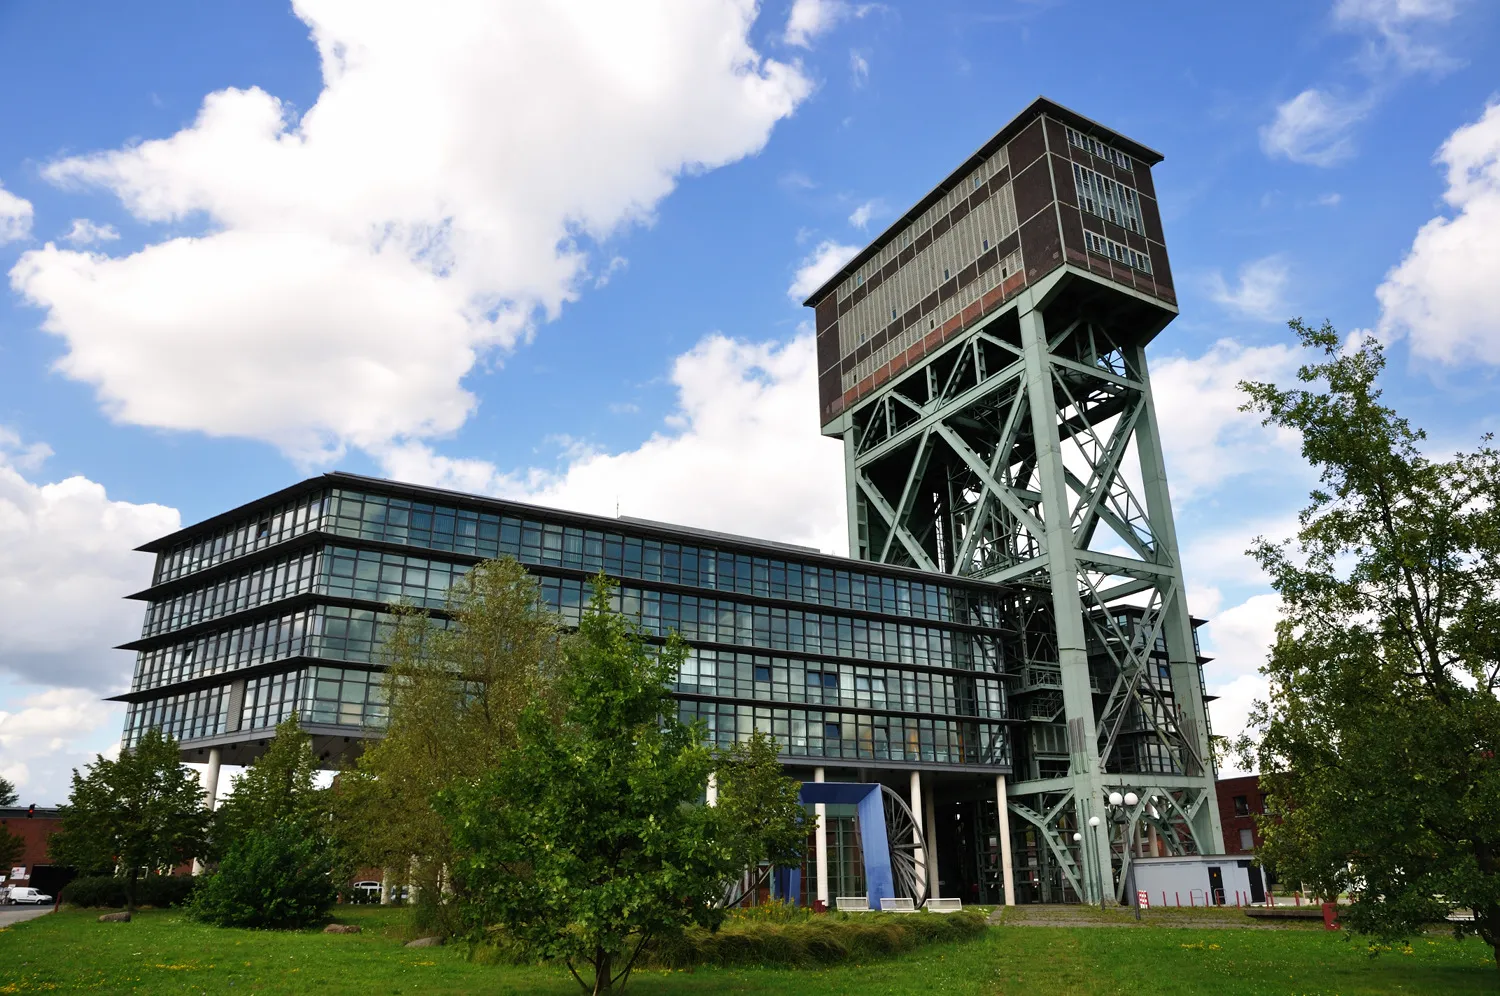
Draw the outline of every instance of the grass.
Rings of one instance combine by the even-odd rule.
[[[1500,974],[1483,944],[1432,935],[1372,958],[1360,938],[1314,930],[1297,930],[999,926],[975,942],[933,945],[894,959],[816,970],[760,968],[646,972],[633,979],[628,991],[646,996],[698,993],[815,993],[829,996],[923,993],[956,994],[1220,994],[1494,993],[1500,990]],[[129,924],[98,924],[96,911],[65,911],[0,930],[0,993],[45,992],[291,994],[509,993],[572,994],[579,990],[562,969],[483,966],[469,962],[461,948],[403,949],[400,942],[411,936],[403,910],[344,907],[340,918],[365,928],[358,936],[224,930],[191,924],[175,911],[145,911]]]

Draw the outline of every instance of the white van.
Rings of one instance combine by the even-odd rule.
[[[14,904],[44,904],[53,902],[53,896],[42,893],[36,889],[28,887],[11,887],[5,901]]]

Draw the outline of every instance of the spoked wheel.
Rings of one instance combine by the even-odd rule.
[[[923,834],[909,806],[897,793],[888,786],[882,785],[882,797],[895,896],[901,898],[912,898],[914,906],[920,907],[927,897],[927,881],[925,869],[919,866],[916,853],[921,850],[927,861],[931,861]]]
[[[769,881],[772,869],[769,865],[746,869],[739,877],[726,884],[723,890],[719,904],[720,908],[733,908],[740,905]]]

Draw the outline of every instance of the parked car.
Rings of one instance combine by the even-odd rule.
[[[17,904],[44,904],[53,902],[54,897],[43,893],[34,888],[26,887],[12,887],[6,899],[6,903]]]

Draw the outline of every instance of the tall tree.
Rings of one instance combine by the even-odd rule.
[[[717,753],[715,761],[720,826],[724,841],[732,848],[737,868],[754,868],[764,861],[774,866],[799,866],[805,856],[808,831],[806,810],[798,799],[799,783],[785,776],[779,759],[777,742],[763,731],[754,730],[750,736]]]
[[[297,717],[293,715],[279,724],[269,748],[234,780],[232,790],[215,812],[216,842],[220,849],[231,848],[237,839],[252,830],[268,830],[279,824],[288,823],[305,836],[326,836],[325,794],[316,787],[315,779],[318,768],[310,736],[298,726]]]
[[[7,807],[15,805],[18,798],[18,794],[13,783],[0,775],[0,807]]]
[[[516,726],[523,707],[535,699],[557,715],[557,681],[563,665],[556,618],[543,607],[536,580],[512,558],[479,563],[450,588],[445,622],[413,607],[402,608],[383,645],[388,670],[385,685],[390,721],[382,739],[365,750],[356,769],[340,774],[332,796],[342,864],[390,867],[403,879],[409,864],[415,864],[420,895],[436,896],[443,871],[453,859],[449,829],[432,809],[433,796],[456,781],[492,769],[501,755],[516,744]]]
[[[211,814],[204,808],[204,793],[196,773],[181,763],[177,741],[152,727],[134,748],[122,749],[117,761],[98,756],[83,775],[74,769],[70,799],[61,809],[62,827],[49,843],[53,860],[88,871],[118,867],[126,880],[127,908],[134,910],[137,883],[141,872],[163,873],[205,851]]]
[[[716,761],[696,730],[681,723],[669,690],[686,652],[675,638],[657,652],[647,647],[632,626],[609,607],[610,585],[600,578],[577,635],[567,646],[569,668],[562,677],[564,712],[558,723],[545,700],[535,699],[522,715],[518,743],[492,770],[445,793],[441,800],[460,855],[456,868],[471,928],[480,936],[494,924],[538,956],[564,959],[584,990],[602,994],[625,982],[643,945],[653,937],[693,924],[714,924],[723,914],[714,905],[724,882],[737,870],[735,850],[720,838],[717,810],[697,804]]]
[[[1290,542],[1258,540],[1250,552],[1270,576],[1284,608],[1268,663],[1269,697],[1251,716],[1259,742],[1241,741],[1246,758],[1258,763],[1278,816],[1264,821],[1264,856],[1288,880],[1304,882],[1328,899],[1347,892],[1353,901],[1341,917],[1349,927],[1389,938],[1405,936],[1461,907],[1474,910],[1475,918],[1457,929],[1478,933],[1500,957],[1500,593],[1500,455],[1488,444],[1442,461],[1423,453],[1424,434],[1382,403],[1377,381],[1386,361],[1380,343],[1368,337],[1346,345],[1330,325],[1315,329],[1293,321],[1291,327],[1313,358],[1297,374],[1303,388],[1246,382],[1247,409],[1262,414],[1266,424],[1296,430],[1320,480]]]

